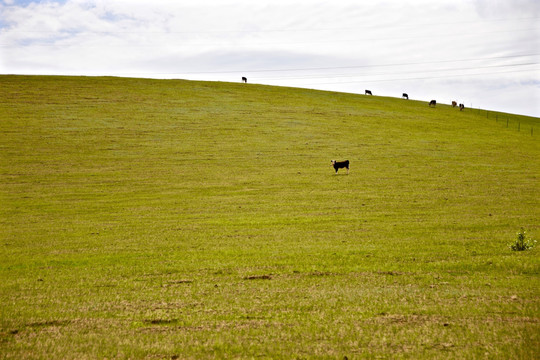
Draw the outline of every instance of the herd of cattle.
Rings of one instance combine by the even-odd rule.
[[[436,100],[432,100],[429,102],[429,106],[431,107],[435,107],[436,105]],[[401,97],[407,100],[409,99],[409,97],[407,93],[403,93]],[[371,91],[366,89],[365,91],[365,95],[373,95]],[[459,104],[459,108],[461,112],[465,108],[464,104]],[[457,102],[456,101],[452,101],[452,107],[454,107],[458,106]],[[246,77],[242,77],[241,79],[243,83],[247,83],[247,79]]]
[[[429,102],[429,106],[431,107],[435,107],[436,105],[436,100],[432,100]],[[402,96],[402,98],[408,100],[409,98],[408,94],[407,93],[403,93]],[[371,91],[372,90],[365,90],[365,95],[373,95]],[[459,104],[459,107],[460,111],[463,111],[465,107],[464,104]],[[458,106],[457,102],[456,101],[452,101],[452,107],[454,107]]]
[[[331,162],[336,174],[337,174],[339,169],[345,168],[347,171],[347,175],[349,172],[349,167],[350,161],[348,160],[341,161],[331,160]],[[428,103],[430,107],[435,107],[436,105],[436,100],[432,100]],[[409,98],[408,94],[407,93],[403,93],[401,98],[408,100]],[[365,95],[373,95],[371,90],[365,90]],[[456,101],[452,101],[452,107],[454,107],[458,106],[457,102]],[[242,77],[242,79],[241,79],[243,83],[247,83],[247,79],[246,77]],[[461,111],[465,108],[463,104],[459,104],[460,111]]]

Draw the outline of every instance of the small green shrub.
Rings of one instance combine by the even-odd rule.
[[[512,250],[515,251],[522,251],[531,249],[535,246],[536,242],[536,240],[528,239],[526,239],[526,231],[522,228],[520,229],[522,230],[517,233],[517,237],[515,241],[509,245]]]

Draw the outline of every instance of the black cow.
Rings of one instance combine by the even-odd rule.
[[[430,108],[431,106],[435,107],[436,105],[436,100],[431,100],[429,104]]]
[[[404,98],[408,100],[409,98],[407,93],[403,93],[402,96],[402,98]]]
[[[331,161],[336,173],[337,173],[340,168],[346,168],[347,170],[347,175],[349,172],[349,160],[341,161],[331,160]]]
[[[365,95],[372,95],[372,92],[369,90],[365,90]]]
[[[460,111],[463,111],[465,107],[464,104],[459,104]]]
[[[247,83],[247,78],[246,77],[242,77],[242,82]]]

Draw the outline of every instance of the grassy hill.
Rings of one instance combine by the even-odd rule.
[[[0,355],[4,359],[105,358],[203,359],[208,358],[470,358],[531,359],[540,357],[540,301],[538,248],[514,253],[508,246],[522,227],[535,239],[539,238],[540,119],[471,109],[462,112],[449,106],[390,98],[246,84],[112,78],[0,76],[0,222]],[[350,174],[333,172],[330,159],[351,160]]]

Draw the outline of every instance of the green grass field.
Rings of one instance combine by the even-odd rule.
[[[244,84],[112,78],[0,76],[0,235],[0,359],[225,359],[240,358],[325,359],[392,358],[427,359],[538,359],[540,355],[540,249],[515,252],[508,247],[522,226],[533,239],[540,239],[540,119],[471,109],[459,110],[442,104],[430,109],[427,103],[401,99]],[[350,159],[351,171],[334,174],[330,159]]]

